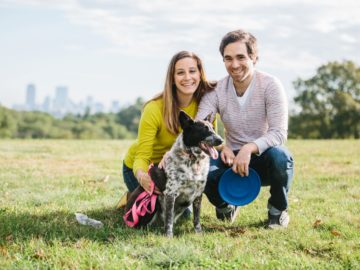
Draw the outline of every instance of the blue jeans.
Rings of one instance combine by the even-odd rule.
[[[282,211],[288,208],[288,193],[292,181],[294,170],[294,162],[290,153],[286,147],[282,146],[276,146],[268,149],[259,156],[255,155],[251,155],[250,167],[258,173],[260,177],[262,186],[270,186],[270,197],[268,201],[270,204],[279,210]],[[210,166],[210,171],[208,175],[207,182],[205,189],[205,193],[211,203],[219,209],[228,205],[221,197],[218,191],[218,184],[222,175],[229,167],[223,163],[219,153],[219,158],[215,160],[211,159]],[[235,156],[239,151],[234,151]]]
[[[122,169],[123,174],[123,178],[125,183],[127,187],[130,192],[134,191],[139,185],[139,184],[134,174],[132,169],[126,166],[124,162],[123,163],[123,171]]]

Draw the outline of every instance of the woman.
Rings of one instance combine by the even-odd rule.
[[[130,147],[124,160],[123,169],[123,176],[125,184],[130,192],[134,190],[139,184],[150,193],[151,187],[150,188],[151,179],[147,172],[150,163],[159,163],[162,159],[164,155],[171,147],[181,130],[178,118],[180,110],[184,110],[189,115],[194,118],[197,112],[199,102],[205,93],[214,89],[216,83],[209,83],[206,78],[202,63],[199,57],[192,52],[182,51],[173,56],[168,67],[164,90],[159,94],[145,104],[139,125],[138,137],[134,144]],[[160,191],[155,187],[155,193]]]

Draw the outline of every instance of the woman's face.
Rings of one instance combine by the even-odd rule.
[[[177,91],[178,97],[185,96],[193,95],[197,89],[199,85],[200,81],[200,72],[197,66],[196,60],[190,57],[187,57],[180,60],[175,64],[175,68],[174,79]]]

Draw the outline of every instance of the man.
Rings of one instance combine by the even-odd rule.
[[[268,74],[255,69],[255,65],[258,59],[256,38],[251,34],[242,30],[237,30],[228,33],[223,38],[220,45],[220,51],[229,76],[219,81],[215,90],[205,95],[200,103],[197,118],[203,120],[209,113],[220,114],[223,124],[224,122],[226,142],[217,160],[212,160],[205,193],[212,204],[216,206],[216,215],[218,219],[234,221],[239,208],[227,204],[220,196],[218,190],[218,181],[227,168],[231,167],[234,172],[247,177],[250,167],[256,170],[260,177],[263,186],[270,186],[270,197],[268,201],[268,228],[286,228],[289,222],[288,207],[288,194],[293,174],[293,159],[287,149],[282,145],[286,140],[287,136],[288,118],[287,99],[281,82],[276,78]]]

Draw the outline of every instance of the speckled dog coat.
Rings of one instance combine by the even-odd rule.
[[[209,169],[210,156],[215,159],[218,157],[218,153],[214,147],[220,145],[223,141],[221,137],[215,133],[210,122],[206,120],[202,121],[195,121],[182,110],[179,116],[180,123],[183,131],[177,138],[165,160],[166,187],[162,194],[158,198],[161,206],[157,214],[164,222],[166,236],[173,237],[173,224],[184,211],[188,207],[193,204],[194,227],[196,232],[201,232],[200,217],[200,211],[202,196],[204,190]]]

